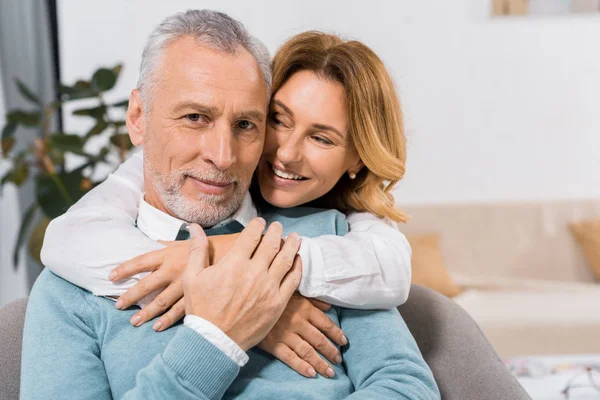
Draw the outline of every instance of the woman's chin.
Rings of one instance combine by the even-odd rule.
[[[295,197],[289,195],[289,193],[274,193],[272,192],[266,193],[262,190],[261,193],[265,201],[266,201],[273,206],[279,208],[291,208],[299,206],[305,203],[305,202],[298,198],[293,198]]]

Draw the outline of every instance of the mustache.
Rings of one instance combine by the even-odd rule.
[[[200,171],[192,169],[184,169],[171,172],[171,178],[175,178],[176,181],[182,182],[187,177],[191,177],[202,181],[206,181],[217,182],[227,184],[231,183],[236,184],[240,181],[239,177],[230,173],[216,169],[202,170]]]

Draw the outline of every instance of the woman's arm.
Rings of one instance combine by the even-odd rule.
[[[397,228],[396,224],[368,213],[352,213],[347,216],[350,231],[344,236],[329,235],[313,238],[303,238],[300,250],[304,270],[299,292],[306,297],[315,298],[339,306],[358,309],[383,309],[392,308],[404,303],[408,297],[411,281],[411,248],[406,238]]]
[[[88,193],[64,214],[51,222],[46,232],[41,254],[42,261],[46,267],[59,276],[97,295],[110,296],[120,296],[142,278],[146,274],[141,274],[119,282],[112,282],[107,278],[114,267],[132,258],[151,251],[161,249],[163,245],[147,237],[135,226],[140,200],[143,193],[143,153],[138,152],[125,162],[101,184]]]

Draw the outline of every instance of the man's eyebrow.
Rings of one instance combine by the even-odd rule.
[[[218,113],[218,109],[214,106],[210,106],[195,102],[187,101],[189,102],[183,102],[177,105],[173,110],[175,113],[180,112],[186,109],[192,109],[200,113],[208,114],[213,115]]]
[[[265,113],[264,111],[256,110],[250,110],[246,111],[243,111],[236,115],[237,119],[246,119],[261,122],[265,119]]]
[[[284,109],[291,117],[294,117],[294,112],[293,114],[292,110],[279,100],[275,99],[272,99],[273,103]]]
[[[345,140],[345,138],[343,134],[338,130],[332,126],[328,125],[320,124],[313,124],[312,127],[318,130],[324,130],[332,132],[336,134],[343,140]]]

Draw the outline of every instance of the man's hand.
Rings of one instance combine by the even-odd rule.
[[[208,242],[204,233],[198,225],[194,224],[189,227],[192,237],[188,265],[182,277],[186,314],[199,316],[217,326],[245,351],[257,345],[272,328],[281,315],[290,298],[299,285],[301,277],[301,265],[296,258],[300,243],[298,234],[290,234],[281,248],[282,226],[276,222],[270,225],[265,236],[261,238],[266,223],[261,217],[251,221],[241,234],[232,249],[219,262],[208,268],[209,258]]]
[[[258,346],[260,348],[274,356],[302,375],[308,377],[314,377],[317,372],[326,377],[334,377],[334,370],[318,355],[317,350],[331,362],[337,364],[341,363],[342,359],[338,349],[326,338],[328,337],[340,346],[347,345],[347,340],[341,329],[323,312],[330,308],[329,304],[314,300],[309,300],[296,293],[291,298],[282,315],[273,328]]]

